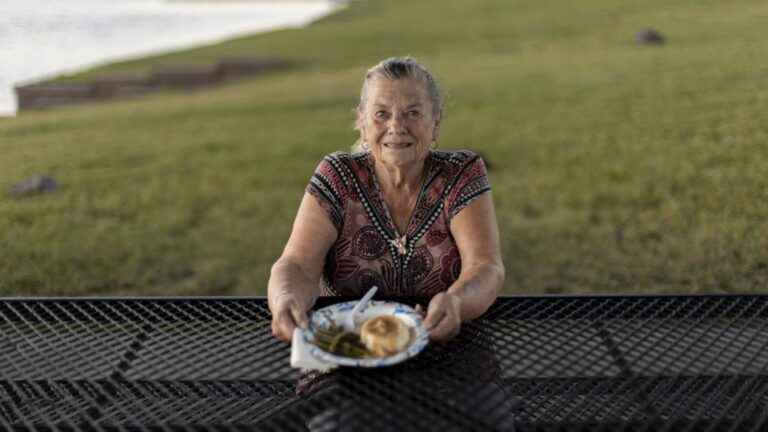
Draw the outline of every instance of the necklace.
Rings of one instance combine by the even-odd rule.
[[[396,249],[400,255],[404,255],[408,252],[407,251],[406,247],[407,239],[406,235],[403,235],[403,236],[389,241]]]
[[[411,223],[413,216],[416,212],[420,199],[424,191],[425,183],[427,176],[427,166],[426,163],[422,170],[420,191],[413,206],[408,222],[405,227],[406,234],[400,235],[393,217],[389,211],[386,201],[382,199],[385,209],[388,214],[394,228],[395,238],[390,240],[389,243],[397,250],[398,254],[402,256],[407,254],[407,230]]]

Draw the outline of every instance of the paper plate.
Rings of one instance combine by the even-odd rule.
[[[370,301],[358,318],[358,322],[363,322],[368,319],[383,315],[391,315],[400,319],[412,330],[412,338],[409,346],[403,351],[389,357],[354,358],[342,356],[325,351],[314,344],[314,328],[329,329],[335,326],[340,326],[345,316],[350,312],[358,301],[352,301],[335,304],[315,311],[310,318],[310,325],[302,331],[304,341],[308,344],[310,354],[323,361],[345,366],[375,368],[393,365],[415,356],[425,348],[429,341],[428,333],[423,324],[422,316],[408,305],[394,302]]]

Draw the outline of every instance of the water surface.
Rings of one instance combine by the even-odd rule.
[[[324,1],[224,2],[216,3],[155,0],[1,0],[0,5],[0,115],[12,115],[16,110],[16,102],[13,86],[100,64],[209,43],[243,34],[291,26],[301,26],[332,11],[337,3],[330,0]]]

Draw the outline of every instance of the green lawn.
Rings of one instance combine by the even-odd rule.
[[[130,101],[28,113],[0,123],[0,295],[179,295],[264,294],[270,265],[280,253],[303,190],[321,155],[353,144],[352,114],[365,68],[390,55],[414,55],[435,70],[448,96],[440,147],[477,149],[489,159],[507,269],[507,292],[756,292],[768,282],[768,121],[768,74],[765,26],[768,4],[760,0],[650,0],[643,2],[540,0],[370,0],[353,2],[350,7],[307,28],[273,32],[170,55],[119,64],[65,79],[81,79],[111,71],[148,71],[154,64],[210,62],[228,56],[275,55],[297,63],[291,70],[195,93],[167,93]],[[63,186],[57,193],[18,200],[4,194],[10,185],[38,172],[53,175]],[[635,45],[634,33],[649,25],[660,29],[670,41],[662,47]]]

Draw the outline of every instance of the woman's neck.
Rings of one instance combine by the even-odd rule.
[[[375,173],[380,186],[384,192],[391,191],[407,192],[410,193],[419,191],[421,187],[424,171],[426,167],[425,159],[413,164],[402,166],[396,166],[386,165],[377,161],[374,164]]]

